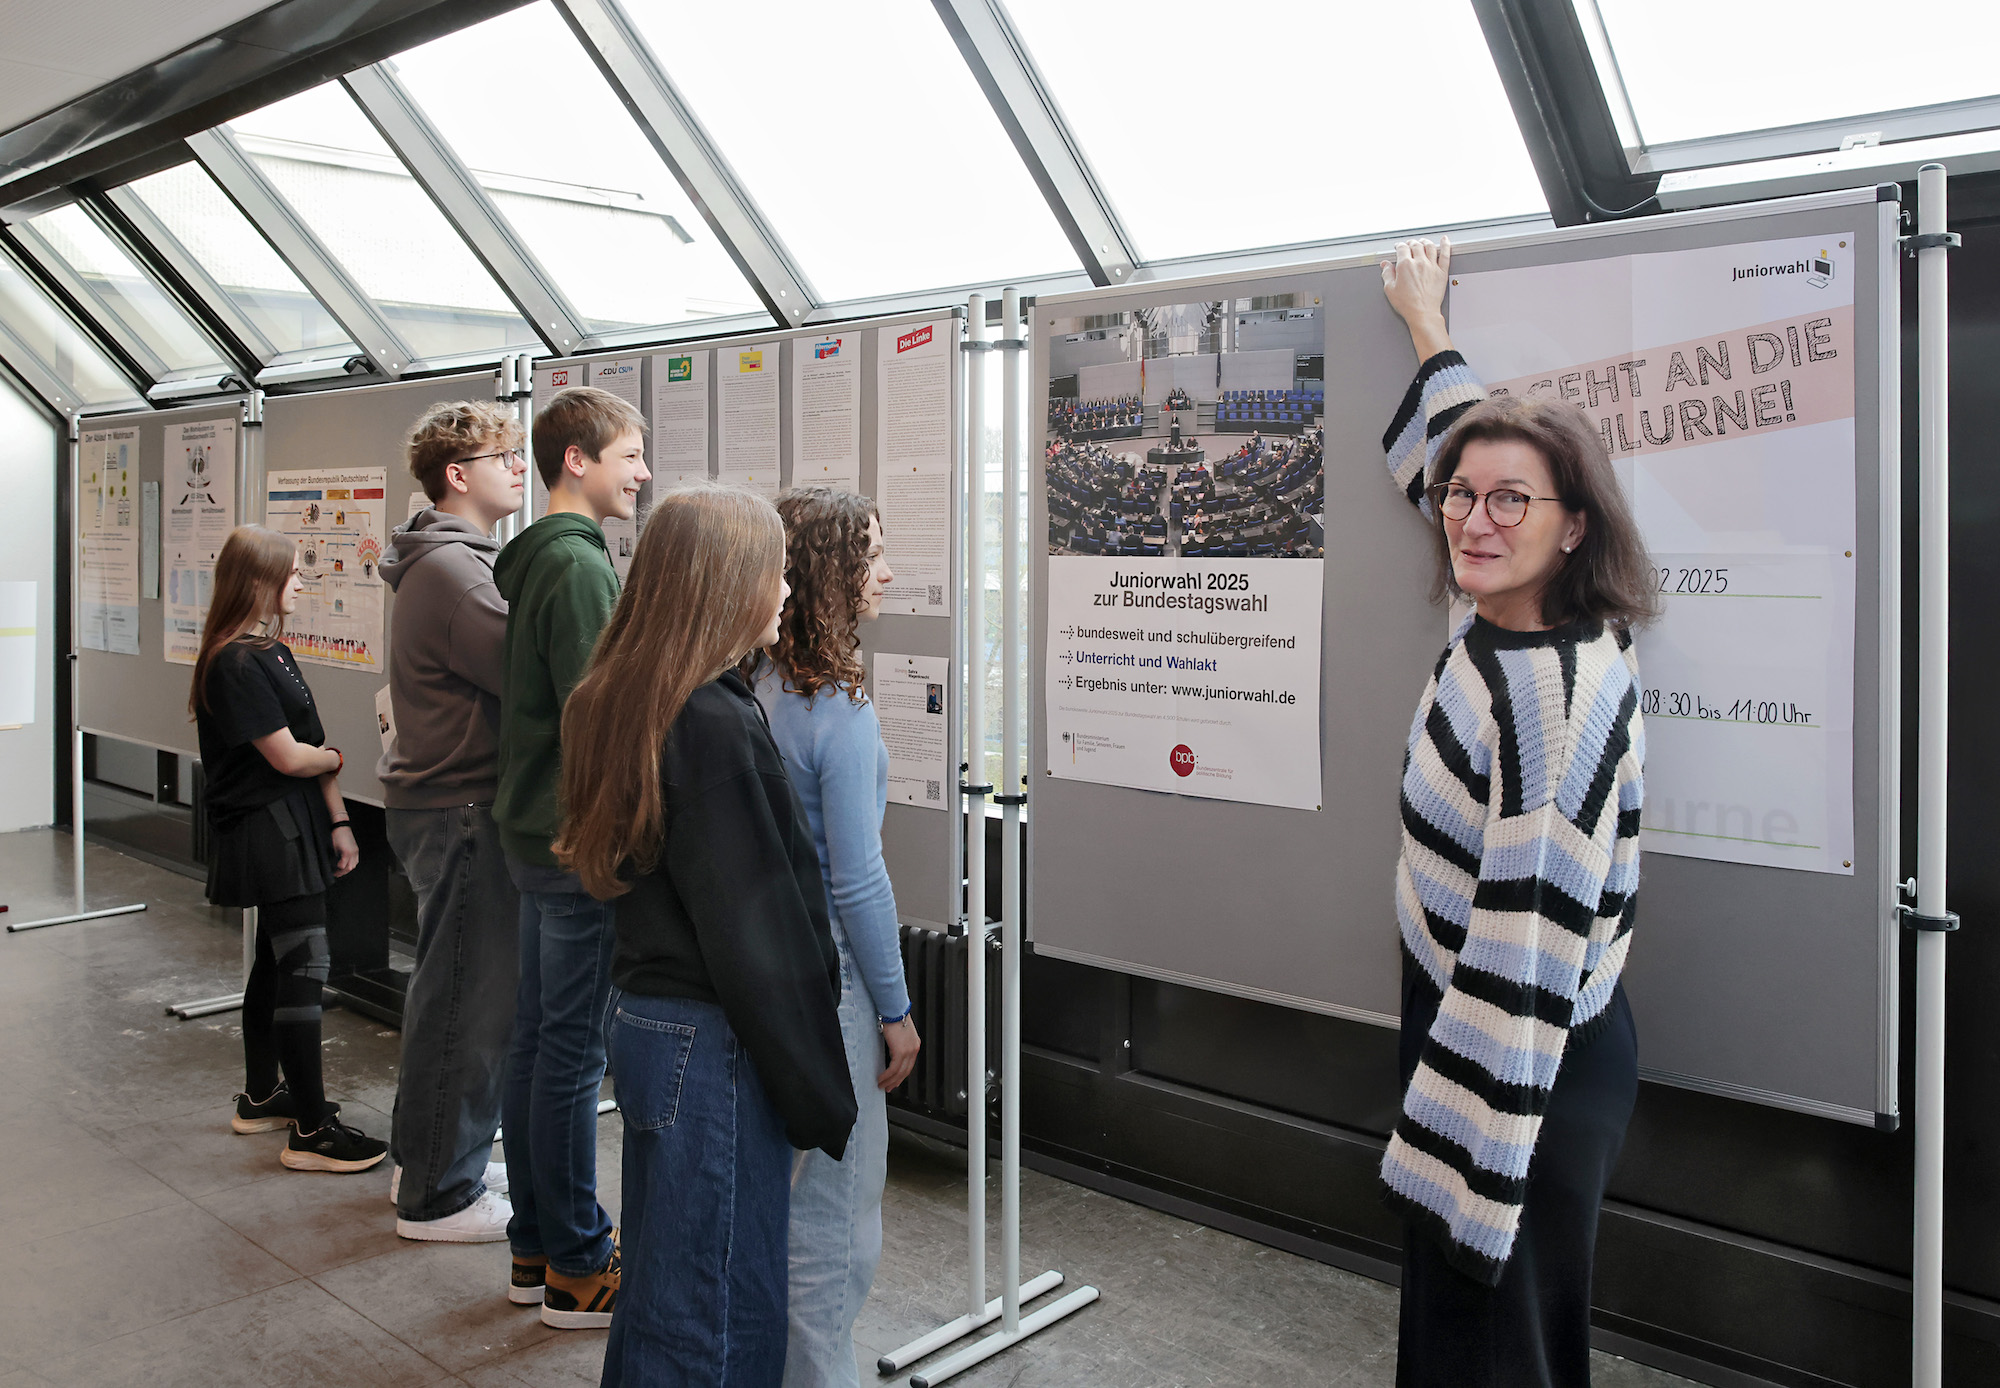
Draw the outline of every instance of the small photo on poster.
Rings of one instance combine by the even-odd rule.
[[[1324,319],[1315,295],[1296,293],[1245,299],[1159,305],[1097,319],[1058,321],[1049,352],[1046,470],[1050,553],[1133,558],[1317,558],[1323,556]]]

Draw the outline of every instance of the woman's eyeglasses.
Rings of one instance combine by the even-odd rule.
[[[1488,517],[1497,526],[1510,529],[1524,522],[1531,501],[1560,502],[1560,498],[1535,497],[1512,488],[1497,488],[1482,494],[1456,482],[1434,484],[1426,489],[1428,496],[1444,517],[1455,522],[1467,520],[1483,497]]]

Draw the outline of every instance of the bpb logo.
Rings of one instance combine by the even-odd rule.
[[[1170,766],[1176,775],[1185,778],[1193,773],[1196,763],[1195,755],[1187,745],[1181,744],[1173,748],[1170,754]]]

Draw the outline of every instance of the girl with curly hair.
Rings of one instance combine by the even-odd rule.
[[[906,1079],[920,1050],[901,960],[894,892],[882,858],[881,827],[886,805],[888,758],[859,657],[858,623],[877,617],[884,589],[894,576],[886,560],[880,516],[871,499],[841,490],[814,486],[785,494],[776,503],[785,524],[790,595],[781,613],[777,641],[746,662],[812,829],[828,897],[829,915],[841,967],[840,1023],[860,1115],[842,1159],[814,1150],[803,1155],[792,1185],[789,1251],[789,1329],[784,1388],[850,1388],[858,1382],[851,1329],[870,1289],[882,1250],[881,1211],[887,1160],[886,1094]]]

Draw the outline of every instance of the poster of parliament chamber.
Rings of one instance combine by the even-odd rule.
[[[1852,237],[1829,235],[1454,276],[1448,308],[1453,340],[1491,389],[1555,394],[1578,404],[1598,423],[1649,546],[1664,616],[1638,640],[1647,749],[1643,851],[1842,874],[1853,872],[1853,681],[1856,561],[1854,283]]]
[[[1322,453],[1324,322],[1311,295],[1274,296],[1170,305],[1054,323],[1045,452],[1049,563],[1045,691],[1049,777],[1313,811],[1320,808],[1320,685],[1324,475]]]

